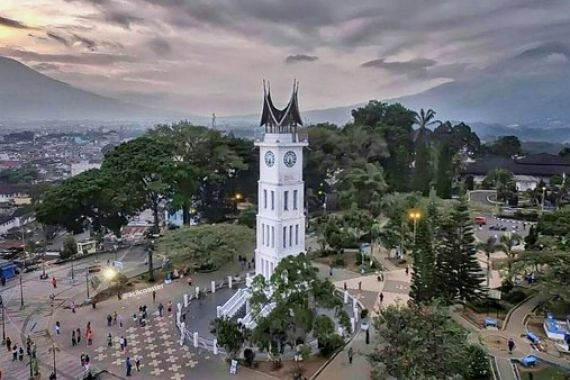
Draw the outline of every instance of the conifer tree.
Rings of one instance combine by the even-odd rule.
[[[451,215],[451,224],[452,230],[448,237],[452,237],[447,246],[452,250],[447,253],[452,255],[451,263],[452,275],[452,286],[456,287],[455,292],[458,299],[465,300],[471,300],[480,297],[484,276],[476,256],[477,249],[474,236],[472,223],[469,212],[469,208],[467,199],[463,193],[460,197],[459,202],[454,208]]]

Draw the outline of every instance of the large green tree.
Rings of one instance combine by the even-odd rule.
[[[522,153],[522,146],[520,140],[515,136],[500,136],[490,147],[491,154],[492,153],[500,156],[509,157]]]
[[[437,272],[439,276],[439,283],[442,288],[442,298],[449,302],[456,300],[472,300],[481,297],[482,283],[484,276],[476,256],[477,249],[473,232],[473,228],[466,196],[463,194],[452,211],[450,217],[442,227],[442,245],[438,252],[436,260]]]
[[[370,210],[376,217],[380,212],[382,194],[386,192],[387,186],[383,174],[382,169],[378,164],[368,163],[362,168],[357,167],[345,170],[340,173],[337,188],[339,192],[339,199],[346,209],[356,205],[358,208]]]
[[[488,379],[490,375],[490,370],[486,353],[479,347],[470,345],[467,338],[468,332],[456,324],[449,316],[443,308],[436,306],[427,306],[406,308],[400,305],[387,307],[383,311],[382,316],[375,319],[374,324],[380,337],[373,352],[368,356],[372,366],[372,379],[386,379],[390,375],[401,380],[421,380],[452,379],[465,380]]]

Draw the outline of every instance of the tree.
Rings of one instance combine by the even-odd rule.
[[[350,208],[353,204],[362,209],[368,209],[376,216],[380,213],[381,199],[381,195],[387,190],[387,186],[383,176],[382,169],[377,164],[368,163],[362,168],[353,168],[342,171],[339,176],[339,180],[337,187],[341,204],[346,208]]]
[[[242,211],[241,212],[239,216],[238,223],[246,226],[250,228],[255,228],[256,222],[256,217],[257,211],[255,207],[248,207],[248,208]]]
[[[342,301],[334,296],[334,286],[329,280],[322,280],[318,278],[316,269],[312,266],[311,261],[303,254],[294,257],[290,256],[283,259],[277,266],[270,280],[273,291],[269,299],[265,294],[267,284],[261,275],[256,276],[253,282],[250,303],[252,310],[260,310],[263,305],[273,301],[275,306],[266,317],[258,316],[257,325],[252,333],[252,339],[258,347],[276,352],[283,342],[292,346],[296,344],[297,338],[306,342],[306,336],[313,331],[318,308],[336,309],[337,313],[343,309]],[[319,329],[325,323],[320,321]]]
[[[477,249],[484,252],[486,256],[487,260],[487,287],[489,287],[490,281],[490,269],[491,271],[490,262],[490,258],[491,254],[497,251],[500,247],[498,243],[494,237],[489,237],[486,241],[481,243],[477,244]]]
[[[169,230],[157,241],[156,252],[169,258],[174,265],[181,265],[192,270],[207,271],[216,270],[227,264],[235,261],[238,255],[250,256],[255,244],[255,236],[254,231],[246,226],[237,224],[219,224],[213,225],[203,224],[198,226],[186,227],[174,230]]]
[[[490,149],[492,153],[501,156],[507,157],[511,157],[522,153],[522,146],[520,140],[515,136],[501,136],[491,145]]]
[[[386,180],[390,188],[399,191],[405,191],[409,190],[410,168],[413,158],[412,126],[414,123],[415,113],[399,104],[390,104],[372,100],[365,106],[352,111],[355,125],[359,125],[372,127],[385,141],[389,155],[380,159],[380,163],[385,170],[386,174]]]
[[[245,339],[243,328],[236,320],[227,317],[223,318],[216,318],[211,323],[211,332],[216,335],[218,342],[225,350],[230,360],[231,359],[235,359],[240,350]]]
[[[432,171],[432,161],[430,144],[428,140],[428,136],[427,127],[435,123],[435,112],[429,108],[427,111],[421,109],[419,114],[416,114],[415,122],[419,127],[415,144],[415,166],[413,185],[414,190],[421,192],[426,197],[429,193],[433,176]]]
[[[457,205],[453,209],[449,219],[442,227],[442,246],[439,250],[436,261],[437,271],[440,285],[445,286],[442,290],[443,297],[448,303],[457,299],[464,300],[472,300],[480,297],[482,289],[481,284],[483,277],[479,263],[476,256],[476,247],[471,218],[469,212],[469,208],[466,196],[462,194]]]
[[[68,231],[78,233],[85,230],[90,225],[95,232],[105,228],[114,232],[116,236],[120,236],[120,228],[128,223],[128,218],[136,213],[139,209],[138,193],[129,191],[129,186],[122,187],[117,178],[104,170],[92,169],[64,181],[60,186],[51,187],[39,194],[35,202],[36,217],[39,222],[45,225],[63,227]]]
[[[233,138],[229,136],[224,136],[220,132],[203,127],[195,126],[185,121],[170,125],[160,125],[149,132],[149,136],[154,139],[165,140],[167,144],[171,145],[175,154],[183,163],[192,168],[195,183],[190,182],[181,193],[185,196],[177,200],[176,205],[182,208],[185,224],[189,224],[189,210],[191,206],[191,199],[190,195],[194,195],[193,185],[196,185],[200,201],[197,205],[198,210],[210,221],[221,221],[225,212],[226,195],[242,190],[236,188],[235,183],[230,186],[230,180],[242,177],[252,177],[253,171],[248,171],[249,166],[253,170],[257,169],[257,150],[254,151],[252,142]]]
[[[160,229],[161,201],[170,199],[182,189],[182,183],[192,183],[192,171],[190,166],[177,158],[174,144],[166,139],[154,138],[143,136],[122,144],[118,146],[106,155],[101,169],[117,180],[120,189],[138,201],[136,204],[141,211],[147,208],[151,209],[153,213],[153,233],[158,234]],[[153,250],[149,248],[148,253],[149,275],[150,280],[154,281]]]
[[[507,256],[508,262],[509,273],[511,272],[512,266],[513,261],[517,253],[512,250],[517,245],[521,244],[523,241],[522,237],[516,233],[508,232],[501,236],[500,243],[497,248],[503,250]]]
[[[335,327],[334,323],[331,318],[325,315],[320,315],[315,318],[313,326],[313,335],[318,339],[322,339],[335,332]]]
[[[485,177],[483,181],[483,186],[488,187],[494,187],[497,191],[497,199],[503,201],[508,199],[513,193],[516,189],[513,173],[505,169],[501,169],[497,168],[490,171]]]
[[[77,243],[73,235],[72,234],[68,234],[65,238],[63,244],[63,249],[61,253],[61,257],[62,259],[66,259],[71,257],[77,254]]]
[[[453,379],[467,379],[471,380],[488,378],[490,371],[487,360],[481,360],[480,350],[476,353],[477,349],[470,345],[467,338],[468,332],[455,323],[441,307],[436,305],[406,308],[401,306],[390,306],[383,310],[382,317],[375,318],[374,323],[380,337],[374,350],[369,356],[369,360],[372,366],[372,379],[385,379],[387,374],[403,380],[451,379],[450,374],[454,375]]]
[[[449,143],[445,142],[440,145],[438,152],[436,182],[436,188],[437,194],[440,198],[447,199],[451,198],[453,175],[454,177],[453,166],[453,159],[454,155]]]

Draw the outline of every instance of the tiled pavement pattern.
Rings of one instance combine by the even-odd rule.
[[[97,347],[93,358],[95,366],[101,366],[110,365],[109,369],[118,374],[125,374],[126,358],[130,357],[133,364],[133,373],[135,373],[134,364],[135,354],[141,358],[141,373],[173,380],[184,379],[188,369],[193,368],[198,364],[198,358],[196,354],[190,351],[189,347],[185,345],[180,347],[178,343],[178,339],[173,333],[171,325],[173,320],[169,317],[157,317],[151,319],[145,327],[127,327],[124,335],[127,340],[127,348],[121,352],[119,342],[120,336],[114,336],[112,348],[105,344]]]

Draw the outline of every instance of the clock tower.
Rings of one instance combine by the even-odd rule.
[[[264,140],[254,143],[260,150],[260,178],[258,184],[258,196],[257,231],[255,257],[256,274],[260,274],[269,279],[282,258],[304,252],[305,248],[304,184],[303,179],[303,147],[307,146],[309,142],[300,140],[297,133],[298,126],[302,124],[297,100],[298,82],[295,81],[290,101],[284,109],[277,109],[272,102],[269,86],[264,84],[264,102],[260,126],[265,128]]]

